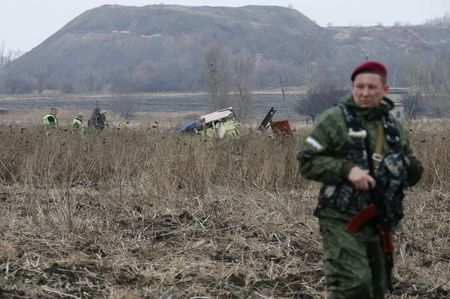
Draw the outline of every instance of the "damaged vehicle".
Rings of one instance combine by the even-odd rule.
[[[208,114],[203,115],[195,119],[190,120],[180,125],[172,131],[179,132],[194,133],[204,135],[209,138],[216,138],[221,139],[227,137],[237,138],[239,134],[238,128],[239,124],[236,120],[236,115],[232,107],[221,109]]]
[[[276,135],[284,137],[292,137],[293,134],[288,120],[283,120],[273,121],[272,119],[276,111],[273,107],[272,107],[267,114],[263,120],[258,128],[258,130],[262,132],[266,131],[270,126],[272,130]]]
[[[96,132],[101,131],[107,126],[106,113],[107,112],[101,112],[101,110],[99,106],[97,100],[96,106],[93,110],[91,117],[88,121],[88,127],[91,132],[98,131]]]

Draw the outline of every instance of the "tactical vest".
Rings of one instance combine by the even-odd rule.
[[[403,214],[402,202],[407,174],[399,132],[395,125],[392,115],[386,113],[382,118],[385,137],[390,149],[384,156],[381,162],[377,168],[377,187],[384,195],[389,207],[387,213],[391,221],[398,222],[401,218]],[[316,216],[320,210],[325,207],[329,207],[339,211],[354,214],[369,204],[373,201],[369,192],[360,192],[355,190],[349,181],[339,185],[323,185],[320,191],[318,205],[315,212]],[[346,154],[345,158],[362,169],[367,170],[371,170],[374,166],[371,159],[372,151],[367,144],[369,139],[368,131],[364,128],[355,111],[352,107],[341,104],[339,106],[343,113],[345,122],[351,142],[349,149]],[[367,152],[368,147],[370,152]]]

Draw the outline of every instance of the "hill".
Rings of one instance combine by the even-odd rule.
[[[214,46],[220,47],[229,77],[233,77],[235,60],[241,57],[250,57],[253,68],[251,79],[253,88],[277,87],[282,82],[287,85],[302,85],[314,76],[332,73],[336,83],[347,83],[349,71],[353,65],[367,56],[385,61],[395,72],[402,73],[404,63],[414,53],[431,58],[450,48],[450,31],[449,27],[425,26],[391,27],[349,27],[323,28],[294,9],[272,6],[218,7],[194,7],[170,5],[152,5],[141,7],[134,7],[114,5],[105,5],[85,12],[74,19],[38,46],[10,64],[3,76],[3,91],[10,93],[28,92],[32,90],[59,89],[68,92],[87,92],[112,91],[120,92],[143,91],[191,91],[204,89],[204,59],[208,49]],[[400,82],[405,81],[401,76],[396,78]]]

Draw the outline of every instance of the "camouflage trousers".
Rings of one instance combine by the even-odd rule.
[[[384,257],[380,244],[378,231],[374,225],[369,223],[361,227],[361,229],[355,235],[348,231],[345,226],[347,221],[342,219],[319,217],[319,221],[324,253],[323,262],[323,268],[329,293],[329,299],[372,298],[374,299],[383,298],[387,290],[387,286]]]

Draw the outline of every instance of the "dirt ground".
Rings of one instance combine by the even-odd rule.
[[[1,265],[0,298],[325,298],[324,280],[320,262],[321,254],[317,223],[312,214],[317,187],[313,185],[303,192],[273,193],[255,188],[236,190],[212,186],[205,197],[182,197],[154,200],[133,190],[95,190],[75,185],[66,190],[32,190],[3,187],[0,202],[1,224],[0,259]],[[450,298],[449,216],[450,202],[447,194],[420,193],[412,195],[405,222],[408,227],[402,227],[397,234],[396,267],[394,274],[394,298]],[[415,209],[424,199],[434,204],[419,211]],[[427,213],[435,215],[434,221],[427,221]]]

